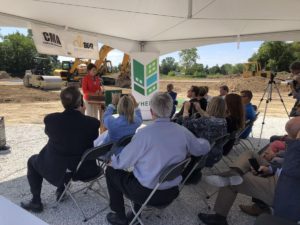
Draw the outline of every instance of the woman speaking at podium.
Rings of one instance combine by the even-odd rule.
[[[92,117],[99,119],[98,116],[98,106],[97,104],[93,104],[89,102],[90,98],[90,96],[98,96],[102,95],[102,88],[100,79],[97,75],[97,70],[95,64],[90,63],[87,67],[87,76],[86,74],[82,81],[82,85],[83,97],[86,108],[85,114]]]

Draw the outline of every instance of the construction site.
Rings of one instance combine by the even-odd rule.
[[[24,86],[22,80],[17,78],[13,78],[3,75],[0,81],[1,92],[0,93],[0,114],[5,116],[6,123],[43,123],[43,119],[45,115],[53,112],[62,110],[59,98],[60,89],[58,90],[41,90],[37,88],[29,88]],[[209,95],[214,96],[219,95],[219,87],[224,84],[228,86],[231,92],[238,93],[243,90],[251,90],[253,93],[253,104],[258,105],[269,81],[267,78],[257,76],[246,78],[236,75],[230,75],[220,79],[221,78],[211,79],[175,79],[169,78],[161,79],[159,84],[160,88],[160,91],[166,91],[167,84],[172,83],[174,86],[181,103],[186,99],[186,93],[191,85],[205,86],[209,86]],[[268,116],[285,117],[286,114],[277,92],[273,92],[273,100],[269,105],[268,112]],[[295,100],[291,97],[289,97],[290,87],[285,83],[278,82],[279,89],[287,109],[291,109]],[[105,86],[105,90],[114,89],[117,87],[111,86]],[[289,79],[289,74],[285,75],[279,75],[279,77]],[[262,108],[264,107],[265,101],[264,99],[262,103]],[[128,88],[123,91],[129,92]]]

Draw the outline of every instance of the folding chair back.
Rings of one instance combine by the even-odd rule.
[[[240,139],[241,135],[248,129],[253,126],[256,120],[257,120],[260,113],[259,111],[257,114],[256,112],[255,118],[252,120],[247,120],[245,124],[245,127],[237,133],[237,138]]]
[[[98,180],[98,178],[103,177],[104,173],[104,169],[101,165],[101,170],[91,177],[80,179],[80,177],[76,175],[80,173],[79,172],[84,163],[90,160],[97,160],[101,157],[106,155],[111,149],[113,145],[112,141],[109,143],[105,144],[86,150],[82,156],[80,161],[74,173],[71,174],[71,178],[67,184],[65,185],[65,189],[57,202],[57,204],[61,201],[65,194],[68,193],[78,209],[79,209],[81,213],[84,218],[84,222],[85,222],[90,219],[97,215],[99,213],[103,211],[103,209],[100,210],[88,218],[82,209],[77,202],[74,195],[78,192],[82,190],[87,189],[93,190],[92,187],[95,182],[97,182],[99,186],[100,189],[103,189],[101,185]],[[69,190],[72,183],[72,182],[80,181],[89,184],[88,186],[80,190],[73,193]],[[105,198],[107,197],[103,195],[98,193],[100,195]],[[70,175],[67,172],[66,176]]]
[[[159,182],[158,185],[166,181],[170,181],[173,180],[181,175],[183,171],[190,161],[192,159],[188,158],[183,161],[179,163],[172,165],[169,166],[163,170],[159,178]]]
[[[138,212],[135,212],[132,202],[131,203],[131,207],[132,211],[135,215],[135,216],[130,223],[130,225],[133,225],[137,219],[140,223],[141,224],[143,224],[139,216],[144,209],[145,208],[152,197],[158,189],[161,184],[167,181],[169,181],[173,180],[182,174],[183,171],[189,163],[191,159],[189,158],[186,159],[180,162],[169,166],[162,170],[160,177],[159,175],[159,180],[155,187],[144,202]]]
[[[124,147],[131,142],[132,138],[133,138],[134,134],[133,135],[129,135],[125,136],[118,141],[116,142],[116,146],[120,147]]]
[[[213,167],[215,163],[219,162],[221,159],[223,155],[223,148],[225,144],[229,141],[230,134],[226,134],[218,138],[212,143],[211,150],[208,154],[208,156],[206,162],[206,167]]]
[[[186,182],[190,177],[196,169],[198,169],[200,170],[204,168],[206,163],[206,160],[208,155],[204,155],[202,156],[197,157],[193,156],[194,157],[190,159],[192,160],[189,162],[194,165],[192,167],[190,170],[185,178],[184,178],[179,186],[179,191],[181,191],[184,186]],[[189,164],[188,167],[190,166]]]
[[[91,148],[85,151],[81,158],[81,159],[78,165],[74,174],[75,175],[79,170],[82,165],[85,161],[93,160],[97,160],[101,157],[106,155],[111,149],[114,143],[112,142],[108,142],[110,143],[103,144],[99,146]]]

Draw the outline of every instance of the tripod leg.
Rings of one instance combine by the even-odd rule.
[[[269,88],[269,83],[264,91],[263,95],[260,100],[260,102],[257,108],[257,112],[258,110],[259,109],[261,104],[264,99],[265,95],[267,92]]]
[[[290,119],[290,117],[285,104],[279,90],[276,83],[273,83],[276,85],[274,85],[278,94],[280,98],[280,100],[282,103],[286,112],[289,119]]]
[[[260,146],[261,140],[263,129],[265,122],[266,113],[267,113],[268,104],[272,98],[271,96],[272,92],[271,89],[272,91],[272,83],[269,82],[267,87],[266,90],[267,92],[268,90],[268,96],[267,96],[265,108],[264,113],[262,124],[260,134],[258,145],[258,149]]]

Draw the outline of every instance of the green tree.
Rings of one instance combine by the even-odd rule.
[[[162,60],[160,67],[160,73],[164,74],[168,74],[171,71],[178,71],[178,64],[173,57],[166,57],[166,58]]]
[[[284,42],[278,41],[274,41],[270,42],[264,42],[260,47],[257,53],[253,54],[249,61],[258,61],[264,69],[269,70],[284,71],[288,71],[289,67],[289,66],[293,61],[297,59],[297,57],[293,48],[292,44]]]
[[[11,74],[16,75],[22,77],[24,74],[25,70],[32,69],[38,67],[38,69],[45,70],[48,75],[59,62],[58,62],[57,56],[40,55],[38,54],[32,39],[30,35],[26,36],[17,32],[18,33],[11,34],[3,37],[0,43],[0,70],[4,70]],[[36,57],[40,57],[37,60]]]
[[[221,72],[219,65],[217,63],[217,65],[210,68],[209,69],[209,74],[220,74]]]
[[[204,68],[203,64],[194,63],[193,65],[185,70],[185,74],[188,75],[194,75],[195,73],[200,74],[200,73],[203,74],[204,72]]]
[[[198,53],[196,48],[191,48],[189,49],[185,49],[179,52],[179,54],[182,66],[184,67],[184,70],[185,72],[191,68],[196,62],[199,57]]]
[[[233,72],[232,73],[233,69],[233,66],[230,64],[223,64],[220,68],[220,73],[224,75],[232,74]]]
[[[232,73],[235,74],[242,74],[243,70],[243,64],[239,63],[240,64],[235,64],[232,69]]]

